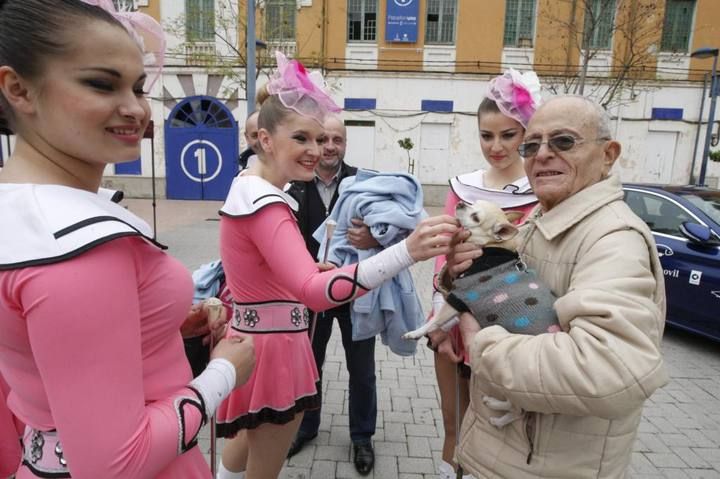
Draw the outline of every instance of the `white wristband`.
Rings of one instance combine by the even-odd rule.
[[[235,386],[236,378],[236,371],[231,362],[223,358],[216,358],[211,361],[203,372],[197,377],[193,379],[190,383],[201,395],[205,403],[206,413],[209,417],[213,415],[220,404],[230,393]]]
[[[358,264],[357,273],[357,279],[360,284],[367,289],[373,289],[379,286],[385,281],[392,278],[402,271],[415,263],[407,250],[406,240],[401,241],[369,258],[363,260]]]

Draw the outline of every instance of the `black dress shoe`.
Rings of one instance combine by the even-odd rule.
[[[353,444],[354,456],[354,464],[357,471],[362,475],[367,475],[372,471],[374,464],[374,451],[371,443],[364,444]]]
[[[287,454],[287,458],[291,457],[298,453],[304,446],[308,442],[312,440],[317,437],[317,433],[309,436],[300,435],[298,434],[293,441],[289,450]]]

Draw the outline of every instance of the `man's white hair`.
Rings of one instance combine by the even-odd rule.
[[[592,115],[592,119],[596,127],[597,137],[602,138],[613,139],[610,124],[610,117],[606,110],[593,100],[584,96],[572,94],[565,94],[552,97],[543,104],[544,106],[555,101],[566,98],[576,99],[581,101],[588,107],[588,112]]]

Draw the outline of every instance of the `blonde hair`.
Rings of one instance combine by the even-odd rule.
[[[284,106],[277,95],[271,95],[267,90],[267,86],[263,85],[258,91],[256,95],[256,101],[260,106],[258,118],[258,128],[266,129],[268,132],[273,133],[278,125],[283,122],[292,111]]]

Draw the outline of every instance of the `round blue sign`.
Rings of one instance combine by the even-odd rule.
[[[222,168],[223,161],[221,152],[216,145],[209,141],[205,140],[195,140],[188,143],[183,149],[181,153],[181,167],[184,174],[191,180],[195,182],[209,182],[218,176]]]

